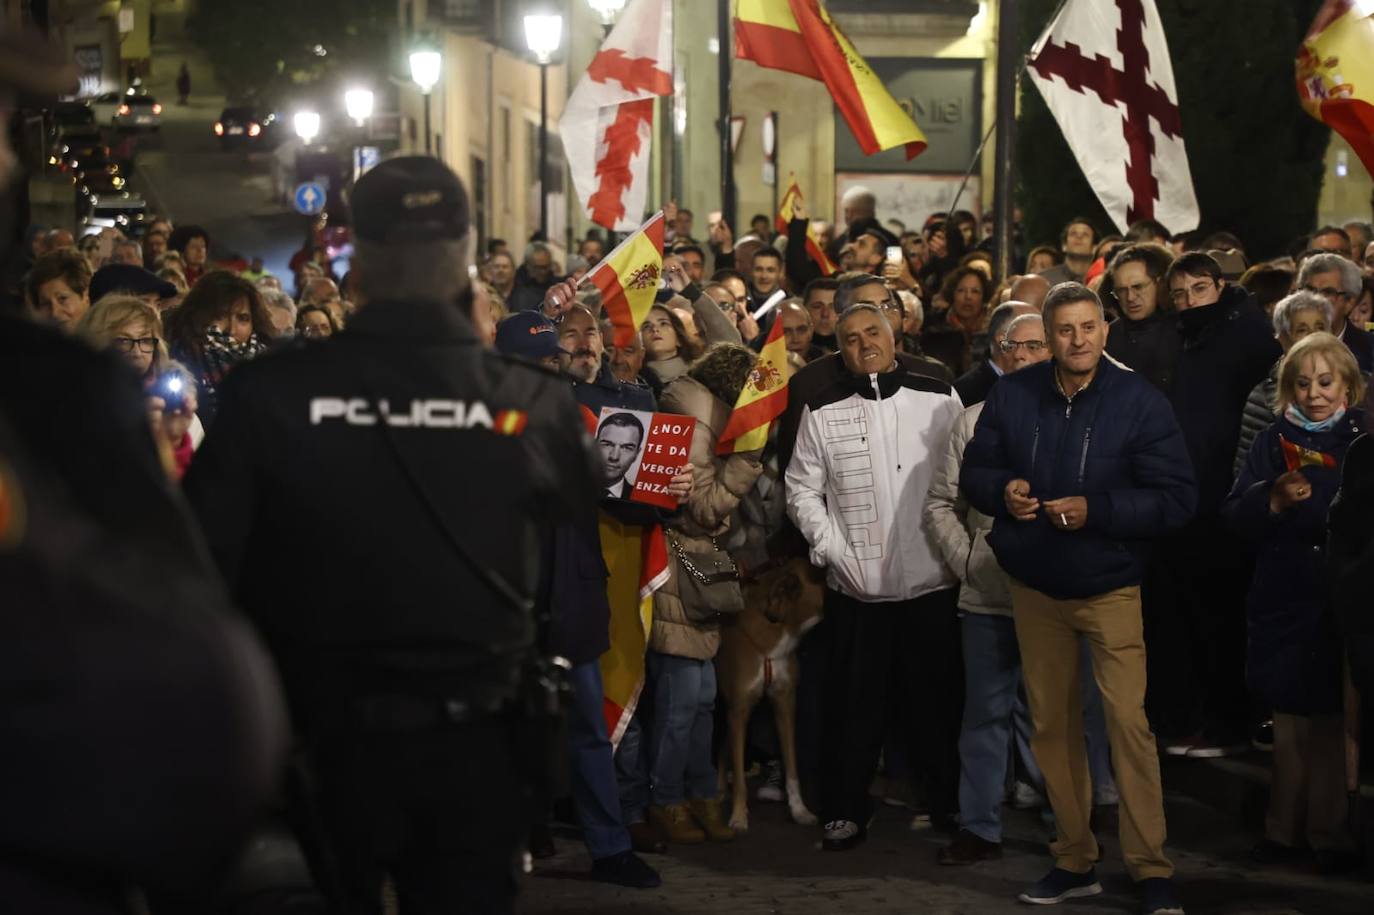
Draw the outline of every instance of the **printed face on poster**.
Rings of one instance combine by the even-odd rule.
[[[668,490],[668,485],[681,467],[689,462],[690,443],[696,422],[694,418],[670,414],[634,411],[605,407],[599,416],[595,438],[596,447],[603,460],[603,485],[605,497],[632,500],[669,508],[676,507],[678,501]]]

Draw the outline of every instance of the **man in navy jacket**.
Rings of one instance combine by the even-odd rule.
[[[1128,870],[1139,883],[1147,913],[1182,911],[1172,893],[1172,865],[1163,852],[1165,828],[1156,744],[1143,710],[1146,677],[1139,588],[1152,540],[1187,523],[1196,507],[1197,491],[1187,449],[1168,401],[1148,380],[1103,357],[1108,328],[1097,296],[1079,283],[1062,283],[1050,291],[1042,309],[1053,360],[1002,378],[992,389],[964,458],[960,487],[972,506],[996,519],[988,542],[1011,579],[1013,610],[1035,732],[1031,747],[1041,767],[1058,826],[1055,869],[1020,897],[1030,903],[1049,904],[1102,892],[1093,868],[1100,851],[1089,825],[1092,797],[1082,727],[1077,645],[1080,633],[1088,640],[1104,702],[1123,810],[1120,840]]]

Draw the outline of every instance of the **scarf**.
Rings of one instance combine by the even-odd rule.
[[[1333,428],[1344,416],[1347,409],[1345,405],[1340,406],[1332,415],[1323,421],[1317,422],[1308,418],[1295,403],[1287,407],[1284,414],[1285,418],[1294,425],[1310,433],[1324,432]]]

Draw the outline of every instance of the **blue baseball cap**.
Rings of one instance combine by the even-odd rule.
[[[558,341],[557,328],[549,318],[536,311],[521,311],[513,314],[500,322],[497,327],[495,343],[496,349],[503,354],[533,360],[537,360],[564,353]]]

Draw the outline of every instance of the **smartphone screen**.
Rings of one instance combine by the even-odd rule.
[[[711,211],[708,215],[708,225],[718,225],[722,220],[722,211]]]
[[[888,246],[886,250],[886,258],[887,262],[900,266],[902,262],[902,248],[899,246]]]

